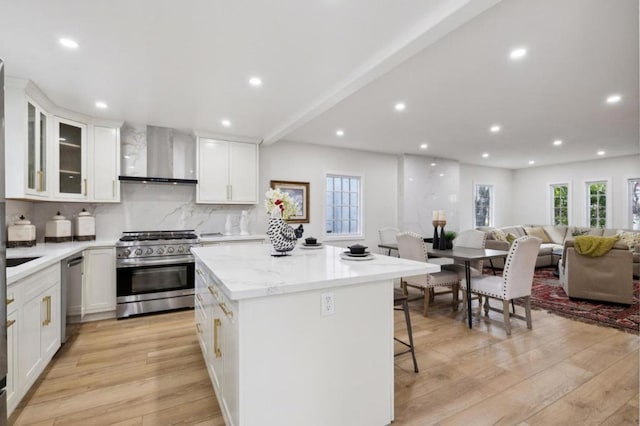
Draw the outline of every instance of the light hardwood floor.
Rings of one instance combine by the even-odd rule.
[[[397,358],[395,372],[395,425],[449,424],[454,425],[553,425],[582,424],[637,425],[639,420],[639,337],[631,334],[569,320],[540,311],[533,311],[533,331],[528,331],[523,321],[514,320],[511,338],[506,336],[500,314],[492,313],[489,321],[476,316],[473,330],[469,330],[451,310],[446,301],[450,296],[437,297],[428,318],[422,318],[420,302],[410,303],[420,373],[414,374],[409,354]],[[111,320],[84,324],[77,328],[71,339],[62,347],[48,368],[8,422],[17,425],[220,425],[224,423],[202,360],[193,323],[193,310],[119,321]],[[405,334],[404,318],[399,311],[396,315],[396,332],[399,337]]]

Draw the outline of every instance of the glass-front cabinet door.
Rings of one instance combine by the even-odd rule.
[[[56,171],[55,175],[56,191],[56,195],[65,198],[77,198],[82,199],[87,197],[87,193],[88,187],[86,169],[86,138],[87,128],[85,124],[66,119],[56,117],[56,142],[55,163]]]
[[[48,126],[48,116],[39,106],[30,100],[27,103],[27,182],[26,193],[38,196],[48,196],[47,179],[47,156]]]

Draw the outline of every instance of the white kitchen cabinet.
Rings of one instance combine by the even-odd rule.
[[[89,172],[89,194],[91,199],[96,202],[120,202],[120,183],[118,179],[120,167],[120,131],[119,127],[108,127],[95,125],[93,128],[93,136],[90,140],[90,150],[91,166]]]
[[[18,334],[16,331],[19,325],[18,322],[18,315],[17,311],[7,314],[7,366],[6,391],[7,407],[8,413],[12,412],[18,404],[17,372],[18,348],[18,344],[17,340]]]
[[[259,201],[257,191],[258,185],[258,149],[256,144],[252,143],[224,141],[199,137],[197,147],[197,172],[198,178],[196,203],[225,204],[255,204]]]
[[[51,196],[49,176],[49,145],[51,141],[51,117],[49,111],[50,104],[44,95],[31,83],[25,80],[7,78],[5,84],[5,156],[6,172],[5,193],[6,198],[47,199]]]
[[[239,400],[238,388],[239,378],[239,364],[237,314],[237,303],[229,300],[223,293],[219,285],[211,275],[207,273],[205,269],[196,265],[196,307],[195,318],[204,358],[220,407],[222,407],[227,424],[234,424],[234,420],[238,418]]]
[[[60,315],[60,264],[55,264],[15,283],[12,287],[20,296],[24,303],[17,306],[17,322],[13,325],[17,327],[17,375],[16,379],[18,400],[21,399],[42,372],[60,346],[60,334],[61,330]]]
[[[120,196],[119,180],[120,158],[120,142],[119,129],[123,123],[99,119],[61,109],[54,104],[29,80],[7,78],[5,84],[5,175],[5,197],[11,199],[25,199],[54,201],[91,202],[119,202]]]
[[[84,250],[83,278],[82,283],[82,310],[84,315],[115,311],[116,307],[116,263],[115,248],[97,248]]]
[[[80,122],[59,117],[54,117],[54,138],[53,163],[54,196],[59,199],[69,199],[88,200],[87,155],[87,125]]]

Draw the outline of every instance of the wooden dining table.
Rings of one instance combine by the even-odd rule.
[[[426,243],[427,252],[429,256],[448,258],[464,262],[465,270],[468,328],[472,329],[471,294],[471,262],[481,260],[490,260],[496,258],[506,258],[509,251],[490,249],[481,249],[461,247],[456,247],[445,250],[435,249],[430,245]],[[378,247],[390,250],[398,250],[397,244],[387,244],[379,244]]]

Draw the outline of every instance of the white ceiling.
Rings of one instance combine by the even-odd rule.
[[[411,0],[222,1],[120,0],[0,0],[0,58],[5,59],[7,75],[32,79],[58,106],[91,115],[134,122],[255,138],[272,144],[280,139],[393,153],[412,153],[455,159],[468,163],[511,168],[529,167],[526,161],[534,159],[538,165],[593,159],[601,148],[608,157],[640,153],[638,94],[638,2],[634,0]],[[510,48],[526,45],[529,54],[517,64],[507,59]],[[75,39],[81,46],[75,51],[66,50],[56,42],[63,35]],[[618,105],[605,105],[604,98],[615,91],[624,97]],[[256,74],[265,82],[261,88],[250,87],[246,80]],[[408,108],[400,114],[392,109],[396,100],[405,102]],[[109,103],[109,109],[100,112],[93,106],[98,99]],[[487,130],[492,123],[501,123],[503,130],[495,135]],[[557,149],[550,144],[558,137],[565,143]],[[233,123],[228,129],[219,124],[224,117]],[[335,137],[337,128],[345,129],[345,137]],[[417,147],[425,141],[430,146],[425,151]]]

